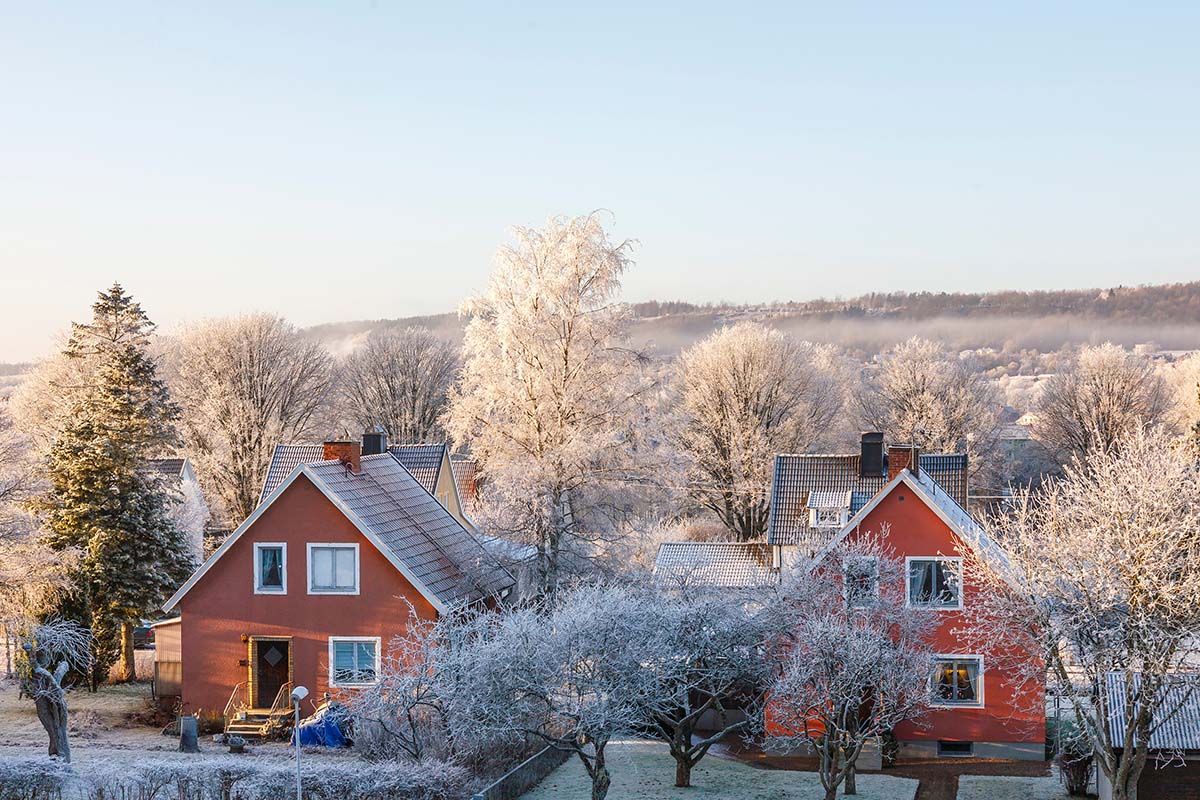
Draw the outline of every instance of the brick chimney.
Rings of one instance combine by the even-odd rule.
[[[352,441],[328,441],[323,443],[324,452],[323,454],[324,460],[339,460],[353,472],[359,472],[361,468],[362,442]]]
[[[888,476],[889,481],[893,479],[905,469],[909,469],[914,475],[919,474],[919,449],[914,445],[890,445],[887,450]]]

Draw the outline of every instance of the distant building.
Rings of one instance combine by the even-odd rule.
[[[204,537],[210,514],[201,486],[189,459],[185,457],[169,457],[143,460],[141,471],[154,476],[170,493],[169,513],[176,526],[186,537],[190,553],[198,566],[204,559]]]

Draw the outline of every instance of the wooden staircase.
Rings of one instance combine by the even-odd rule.
[[[290,731],[293,721],[292,710],[290,706],[290,695],[293,687],[291,683],[285,683],[279,690],[271,708],[251,708],[244,701],[242,684],[238,684],[234,689],[224,711],[225,723],[224,732],[226,736],[234,735],[249,739],[274,739],[283,738]]]

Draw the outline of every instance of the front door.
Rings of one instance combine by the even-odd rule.
[[[256,656],[252,665],[254,672],[253,680],[254,688],[253,706],[257,708],[268,708],[272,706],[281,687],[291,681],[289,652],[291,641],[286,639],[256,639]]]

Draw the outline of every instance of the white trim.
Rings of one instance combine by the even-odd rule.
[[[947,556],[939,554],[933,555],[909,555],[905,557],[905,571],[904,575],[905,587],[905,607],[931,611],[961,611],[964,606],[964,596],[965,590],[963,576],[963,558],[959,556]],[[957,563],[958,583],[957,601],[956,605],[917,604],[911,601],[910,590],[911,563],[915,561],[944,561]]]
[[[324,542],[318,543],[308,542],[306,546],[306,579],[307,595],[337,595],[352,596],[360,594],[361,589],[360,574],[360,551],[358,543],[338,542]],[[352,591],[333,589],[313,589],[313,548],[352,549],[354,554],[354,587]]]
[[[209,558],[180,588],[163,607],[166,612],[172,610],[183,597],[232,546],[299,475],[303,474],[363,535],[439,613],[446,613],[450,608],[426,586],[368,527],[303,464],[296,467],[265,501],[260,504]],[[381,456],[368,456],[367,458],[377,458]],[[389,452],[386,457],[394,458]]]
[[[363,688],[372,686],[378,683],[381,673],[381,637],[357,636],[329,636],[328,641],[328,686],[332,688]],[[375,644],[375,665],[376,681],[368,683],[342,683],[335,680],[334,646],[336,642],[371,642]]]
[[[935,672],[930,677],[931,700],[930,707],[943,710],[964,709],[980,709],[985,707],[985,663],[984,656],[979,654],[943,654],[934,654]],[[976,681],[976,693],[977,701],[973,703],[943,703],[932,702],[935,690],[934,683],[936,676],[936,662],[948,660],[962,661],[967,660],[976,660],[979,666]]]
[[[253,547],[253,572],[252,583],[253,593],[257,595],[287,595],[287,542],[254,542]],[[266,547],[279,547],[282,552],[281,564],[282,584],[281,588],[269,587],[261,587],[258,582],[261,575],[261,565],[260,550]]]

